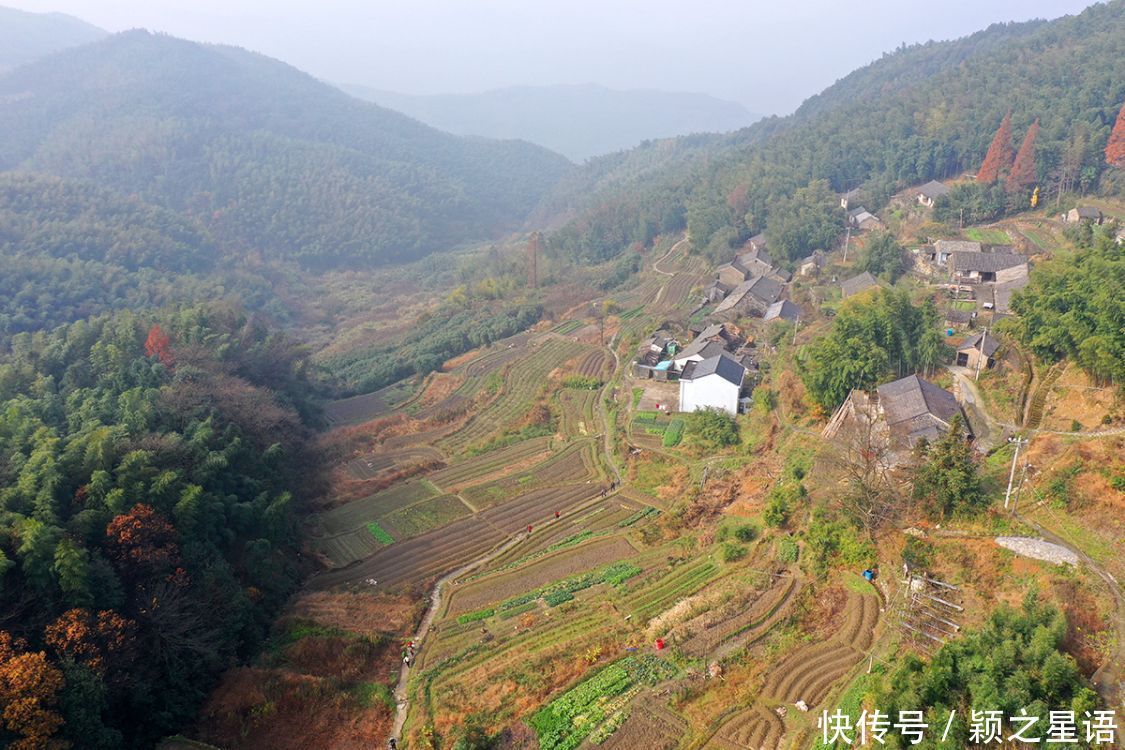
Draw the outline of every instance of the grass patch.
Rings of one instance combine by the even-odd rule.
[[[633,387],[632,390],[632,404],[633,408],[637,407],[644,394],[644,389],[640,387]]]
[[[374,682],[368,682],[357,685],[352,691],[353,696],[363,708],[369,708],[380,703],[392,710],[396,708],[396,702],[391,688],[385,684]]]
[[[974,241],[986,244],[1011,244],[1011,238],[1006,231],[996,228],[978,228],[964,229],[965,236]]]

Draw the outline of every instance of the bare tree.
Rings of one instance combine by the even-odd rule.
[[[845,487],[837,499],[838,507],[863,528],[874,541],[881,529],[896,517],[901,501],[890,472],[892,462],[889,437],[885,424],[858,413],[842,426],[831,443],[827,457],[830,463],[842,472]]]

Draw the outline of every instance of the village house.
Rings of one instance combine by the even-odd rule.
[[[703,296],[706,303],[715,303],[720,301],[735,287],[725,284],[716,277],[703,291]]]
[[[826,426],[822,434],[826,440],[835,440],[842,430],[871,425],[877,440],[882,441],[887,453],[885,461],[889,467],[908,461],[913,449],[922,438],[931,443],[948,431],[955,416],[960,415],[968,434],[969,427],[959,404],[953,394],[914,374],[878,387],[873,395],[854,389]]]
[[[801,310],[797,305],[788,300],[782,300],[776,302],[769,306],[763,316],[763,321],[768,321],[780,319],[792,322],[798,320],[801,315]]]
[[[1104,222],[1104,216],[1100,210],[1094,207],[1086,206],[1077,206],[1061,216],[1061,220],[1065,223],[1073,223],[1088,222],[1099,225]]]
[[[803,277],[816,276],[826,263],[826,254],[820,249],[814,251],[811,255],[801,260],[798,264],[798,274]]]
[[[945,266],[951,254],[955,252],[981,252],[982,246],[980,242],[959,240],[936,240],[933,244],[934,251],[930,260],[941,266]]]
[[[995,336],[990,336],[984,331],[969,338],[957,348],[956,364],[974,371],[981,369],[990,369],[995,365],[994,355],[999,348],[1000,342]]]
[[[712,315],[720,319],[730,320],[743,315],[762,316],[768,307],[780,298],[784,287],[779,279],[768,276],[758,276],[742,283],[733,290],[727,296],[715,309]]]
[[[1017,253],[1008,253],[962,252],[958,251],[950,254],[948,264],[952,280],[957,283],[1003,282],[1011,282],[1028,276],[1028,263],[1025,257]]]
[[[844,281],[840,284],[842,298],[846,298],[863,292],[878,286],[876,278],[869,272],[866,271]]]
[[[763,252],[767,250],[767,242],[765,232],[753,236],[747,241],[746,246],[752,251]]]
[[[733,415],[738,413],[739,401],[747,369],[732,356],[724,352],[696,362],[689,363],[681,374],[679,382],[680,391],[679,396],[680,410],[687,412],[710,408],[721,410]]]
[[[951,190],[946,186],[934,179],[917,189],[916,198],[919,204],[932,208],[938,198],[948,194]]]
[[[853,227],[862,230],[872,230],[882,227],[882,222],[873,214],[862,206],[848,212],[848,223]]]
[[[678,344],[668,331],[658,331],[639,347],[636,358],[633,363],[633,376],[640,378],[654,378],[663,380],[667,379],[671,362],[668,358],[676,353]]]
[[[844,193],[840,194],[840,208],[847,210],[850,202],[858,202],[862,194],[860,188],[855,188]]]
[[[735,260],[721,265],[716,269],[716,279],[723,285],[732,289],[746,280],[752,275],[748,268],[737,258]]]

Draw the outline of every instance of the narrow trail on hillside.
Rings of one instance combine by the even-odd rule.
[[[652,269],[657,273],[667,276],[675,276],[675,272],[665,271],[659,268],[659,264],[667,259],[683,244],[689,241],[685,232],[685,236],[678,241],[659,259],[653,262]]]
[[[430,597],[430,602],[413,639],[418,651],[422,648],[424,639],[429,632],[437,613],[442,605],[442,591],[447,584],[504,553],[525,539],[527,535],[522,533],[516,535],[503,544],[491,550],[486,554],[443,576],[436,581]],[[395,720],[392,727],[391,736],[399,740],[407,717],[409,708],[408,687],[410,668],[403,664],[400,668],[399,678],[394,691],[396,706]]]

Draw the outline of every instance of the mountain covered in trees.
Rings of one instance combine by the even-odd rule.
[[[405,261],[423,254],[516,227],[569,166],[565,158],[530,143],[459,137],[440,132],[402,115],[353,98],[282,63],[238,48],[204,45],[142,31],[131,31],[48,57],[0,76],[0,170],[21,170],[86,181],[189,216],[222,245],[234,251],[296,260],[312,268]]]
[[[53,331],[17,334],[0,362],[0,576],[0,694],[6,709],[0,717],[0,745],[7,747],[143,748],[188,723],[220,671],[257,650],[274,614],[299,580],[295,503],[312,471],[306,448],[308,407],[300,351],[239,312],[218,307],[159,314],[124,312],[92,318]]]
[[[105,37],[107,32],[75,17],[59,13],[33,13],[0,6],[0,71],[16,67],[61,50],[97,41]]]
[[[458,134],[521,139],[541,145],[579,162],[596,156],[635,147],[643,141],[693,133],[724,132],[746,127],[759,118],[740,104],[703,94],[644,90],[615,90],[592,84],[575,85],[518,86],[471,94],[410,95],[354,86],[343,87],[351,94],[406,114],[442,130]]]
[[[996,25],[963,39],[904,47],[851,74],[807,101],[790,117],[767,119],[731,135],[691,137],[647,144],[635,150],[598,159],[565,178],[540,206],[540,217],[553,217],[558,227],[549,244],[556,253],[584,259],[607,259],[635,243],[647,243],[658,233],[687,228],[694,246],[716,259],[728,260],[731,248],[757,232],[766,231],[774,257],[784,262],[809,254],[825,237],[806,227],[839,222],[834,194],[862,186],[874,208],[901,187],[976,172],[1005,114],[1020,137],[1038,120],[1033,170],[1046,200],[1058,190],[1082,192],[1094,189],[1107,177],[1104,150],[1125,95],[1125,2],[1115,0],[1057,20]]]

